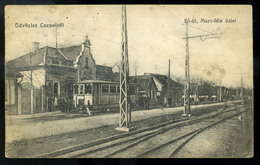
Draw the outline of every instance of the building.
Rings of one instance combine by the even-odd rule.
[[[148,73],[143,75],[133,76],[130,77],[130,81],[138,87],[134,89],[138,92],[138,104],[140,108],[152,108],[166,106],[178,106],[183,104],[183,101],[181,97],[183,94],[183,86],[176,82],[171,79],[170,80],[170,90],[168,90],[168,77],[164,75]]]
[[[28,102],[22,100],[22,109],[31,109],[30,113],[44,112],[59,109],[59,100],[64,99],[68,102],[72,102],[73,96],[73,84],[81,81],[88,80],[119,81],[118,74],[113,73],[112,67],[97,65],[91,53],[91,43],[87,36],[85,42],[79,45],[61,48],[55,48],[47,46],[40,48],[38,42],[33,42],[33,51],[20,57],[6,63],[6,70],[22,74],[24,77],[21,83],[21,87],[25,94],[23,95],[30,95],[30,107],[25,105],[29,104]]]
[[[191,103],[194,104],[212,102],[214,102],[226,100],[227,98],[228,91],[229,91],[227,87],[221,86],[221,96],[220,95],[220,86],[215,85],[210,83],[204,82],[200,82],[202,83],[191,83],[190,85],[191,89],[190,94]],[[221,97],[221,99],[219,98]]]

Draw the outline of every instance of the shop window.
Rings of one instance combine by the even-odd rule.
[[[92,94],[92,85],[90,84],[85,84],[85,94]]]
[[[109,85],[102,85],[102,94],[108,94],[109,92]]]

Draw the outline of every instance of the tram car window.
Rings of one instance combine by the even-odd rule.
[[[116,85],[110,85],[110,93],[116,93]]]

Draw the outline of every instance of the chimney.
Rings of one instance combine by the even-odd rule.
[[[41,43],[37,42],[33,42],[32,45],[33,50],[32,48],[33,53],[37,52],[39,49],[39,44]]]

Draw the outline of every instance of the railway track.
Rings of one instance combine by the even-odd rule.
[[[64,158],[71,158],[88,157],[92,158],[99,157],[109,158],[112,157],[158,157],[158,154],[163,150],[167,151],[167,153],[162,155],[165,157],[172,157],[189,141],[198,134],[211,127],[226,120],[235,116],[239,113],[243,113],[245,110],[240,110],[243,106],[232,108],[234,107],[228,108],[226,104],[222,109],[220,109],[215,112],[201,116],[193,116],[188,119],[186,118],[178,120],[168,122],[144,129],[118,135],[99,140],[93,142],[58,150],[51,153],[44,154],[35,156],[37,158],[47,157]],[[171,139],[167,138],[163,134],[173,135]],[[163,136],[163,139],[159,138]]]
[[[196,136],[206,130],[214,126],[234,117],[245,112],[248,110],[243,110],[238,112],[230,111],[228,113],[224,113],[214,119],[207,119],[201,122],[196,125],[194,125],[187,129],[187,132],[168,141],[158,145],[149,150],[137,155],[135,156],[139,158],[150,157],[158,157],[158,154],[163,153],[165,154],[161,155],[167,158],[174,158],[175,155],[191,140]],[[164,152],[161,150],[165,150]]]

